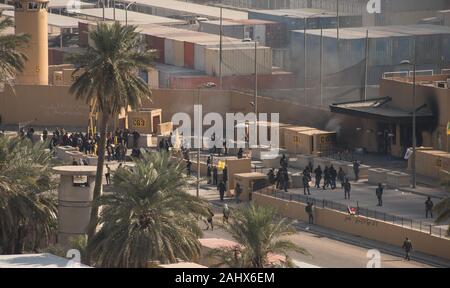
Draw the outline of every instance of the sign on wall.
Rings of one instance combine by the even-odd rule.
[[[143,128],[147,126],[147,124],[145,120],[146,119],[140,118],[133,118],[132,122],[132,126],[136,128]]]

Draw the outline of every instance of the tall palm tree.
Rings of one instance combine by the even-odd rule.
[[[14,78],[16,72],[20,72],[24,69],[24,64],[27,59],[26,55],[21,52],[17,51],[17,48],[24,45],[29,42],[30,36],[23,34],[16,35],[10,34],[12,35],[0,35],[0,82],[6,82]],[[9,27],[13,27],[14,25],[13,20],[6,18],[0,21],[0,33]]]
[[[55,189],[55,184],[51,177],[51,154],[45,150],[45,144],[38,144],[34,145],[27,139],[0,137],[0,253],[7,254],[17,254],[26,251],[35,251],[42,244],[48,244],[56,231],[57,221],[57,203],[55,195],[49,192]]]
[[[149,98],[151,94],[149,86],[137,75],[136,70],[141,69],[147,69],[151,64],[154,57],[154,52],[150,50],[146,51],[139,51],[139,35],[135,26],[123,26],[116,22],[114,24],[98,23],[95,30],[89,33],[94,45],[88,48],[84,54],[74,58],[74,62],[79,66],[75,72],[83,71],[79,78],[77,78],[70,88],[70,92],[80,99],[84,99],[89,104],[95,102],[101,115],[100,119],[100,139],[98,145],[98,161],[94,192],[94,200],[100,198],[104,165],[108,122],[113,115],[117,115],[122,111],[130,106],[134,109],[140,107],[143,100]],[[98,207],[91,210],[91,223],[97,223]],[[91,225],[87,235],[89,240],[95,233],[96,227]]]
[[[446,198],[440,201],[434,208],[438,215],[435,222],[437,223],[441,223],[446,221],[446,220],[450,219],[450,197],[446,197]],[[450,235],[450,224],[447,231],[447,235]]]
[[[197,221],[198,217],[207,215],[207,210],[205,202],[186,193],[187,179],[184,175],[185,163],[172,160],[169,154],[163,153],[143,153],[141,158],[137,159],[134,168],[119,168],[113,175],[113,181],[114,193],[102,195],[97,203],[97,207],[102,206],[97,225],[101,227],[97,234],[88,242],[88,250],[92,252],[92,262],[101,267],[147,267],[149,261],[159,261],[163,263],[174,263],[177,259],[190,260],[198,258],[200,253],[200,244],[198,240],[202,233]]]
[[[274,266],[289,267],[293,267],[294,265],[288,255],[288,252],[292,251],[304,254],[307,254],[306,250],[300,247],[285,237],[296,233],[296,229],[292,226],[292,222],[284,218],[278,218],[275,209],[252,204],[248,207],[239,209],[234,211],[230,223],[223,226],[225,230],[229,233],[239,245],[223,249],[216,249],[211,251],[211,255],[219,259],[217,266],[226,266],[236,268],[261,268]],[[277,255],[281,255],[283,259],[277,258],[275,262],[271,261]]]

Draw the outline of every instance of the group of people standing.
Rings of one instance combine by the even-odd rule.
[[[269,183],[272,185],[276,184],[276,188],[288,192],[289,183],[288,164],[288,160],[285,154],[283,154],[280,160],[280,167],[277,171],[276,174],[274,169],[273,168],[269,170],[268,175],[267,173]]]

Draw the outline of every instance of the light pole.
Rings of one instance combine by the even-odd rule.
[[[412,167],[412,187],[416,189],[416,144],[417,146],[416,139],[416,61],[412,62],[408,60],[403,60],[400,64],[402,65],[406,65],[413,66],[413,95],[412,104],[413,108],[412,115],[412,139],[413,151],[412,158],[413,156]],[[414,54],[415,56],[415,51]]]
[[[307,75],[306,71],[307,61],[307,37],[306,33],[307,31],[307,27],[308,19],[309,19],[316,16],[324,15],[326,13],[317,13],[304,18],[304,104],[307,105]],[[319,18],[321,29],[322,27],[322,22]]]
[[[202,135],[197,135],[197,165],[197,174],[196,178],[197,182],[196,189],[196,195],[197,199],[199,197],[200,183],[200,154],[201,148],[203,145],[203,137]],[[197,87],[197,104],[200,105],[200,92],[202,88],[212,88],[216,87],[216,83],[212,82],[207,82],[202,84]],[[199,121],[198,125],[201,126],[197,128],[202,128],[202,118],[200,114],[198,116]],[[198,132],[201,134],[201,129],[198,129]],[[199,111],[200,112],[200,108]]]
[[[116,5],[123,7],[124,7],[125,11],[125,23],[126,27],[128,25],[127,21],[128,17],[127,16],[127,12],[130,6],[137,4],[135,3],[137,2],[132,2],[125,6],[123,3],[119,3]],[[114,7],[114,21],[115,19],[115,5]]]

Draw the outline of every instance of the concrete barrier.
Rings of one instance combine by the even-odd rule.
[[[295,173],[288,172],[289,176],[290,184],[290,188],[302,188],[304,187],[303,182],[303,177],[302,173],[299,172]]]
[[[67,156],[67,152],[79,151],[78,150],[78,148],[69,146],[59,146],[55,147],[55,155],[56,157],[61,159],[62,160],[72,160],[68,154]]]
[[[331,163],[331,161],[335,161],[333,159],[325,157],[317,157],[315,158],[314,159],[314,169],[317,168],[320,164],[322,171],[326,166],[330,167]]]
[[[362,165],[362,163],[359,167],[359,178],[362,179],[367,179],[368,177],[368,171],[371,167],[367,165]],[[356,179],[353,167],[353,164],[348,164],[344,171],[349,179],[349,180],[353,180],[352,181]]]
[[[421,231],[411,229],[390,223],[361,216],[352,216],[348,214],[333,210],[316,207],[313,207],[314,219],[315,224],[321,226],[357,236],[401,247],[405,237],[411,238],[415,251],[421,252],[450,260],[450,239],[431,235]],[[253,201],[259,205],[271,207],[275,208],[281,216],[296,219],[303,221],[308,221],[308,216],[305,211],[305,204],[293,201],[280,199],[259,193],[253,193]]]
[[[251,149],[251,156],[252,160],[261,160],[261,152],[266,152],[270,151],[270,147],[268,146],[260,146],[252,148]]]
[[[387,183],[387,173],[391,172],[392,171],[382,168],[372,168],[368,170],[368,180],[369,184]]]
[[[411,180],[410,175],[402,172],[396,171],[392,171],[387,173],[387,184],[389,187],[396,188],[405,187],[409,187],[411,182],[409,181]]]
[[[280,166],[280,159],[283,157],[280,155],[274,155],[270,153],[272,152],[268,152],[266,153],[262,153],[261,157],[262,165],[266,168],[279,168]]]
[[[155,147],[159,142],[159,137],[158,140],[155,145],[155,141],[153,138],[157,139],[155,138],[157,137],[153,137],[152,134],[140,134],[140,136],[138,139],[137,148],[144,148]],[[128,148],[133,148],[134,146],[134,141],[133,136],[131,133],[128,137]]]
[[[290,166],[299,169],[305,169],[309,164],[310,163],[314,166],[312,167],[316,167],[314,164],[315,158],[313,155],[305,154],[297,154],[295,160],[289,162]]]

